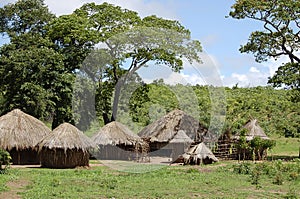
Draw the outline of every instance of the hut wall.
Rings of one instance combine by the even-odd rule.
[[[184,143],[176,143],[158,142],[152,142],[154,143],[150,143],[150,148],[151,156],[170,157],[171,157],[173,161],[177,160],[178,156],[183,154],[189,148],[190,144]]]
[[[82,150],[73,150],[67,149],[69,150],[65,151],[62,149],[47,149],[43,148],[40,154],[42,167],[51,168],[74,168],[78,166],[89,166],[89,153]]]
[[[110,145],[101,145],[100,144],[98,153],[94,156],[98,159],[103,160],[133,160],[136,158],[137,150],[136,152],[134,146],[130,145],[124,146],[126,145],[116,145],[118,146]]]
[[[40,158],[39,158],[37,150],[32,149],[16,150],[16,148],[11,149],[13,150],[8,151],[10,154],[12,158],[12,163],[16,165],[36,165],[40,164]]]
[[[219,140],[218,142],[212,150],[215,156],[220,159],[236,159],[238,153],[234,142],[230,141]]]

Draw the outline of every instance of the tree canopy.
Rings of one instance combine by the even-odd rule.
[[[238,19],[243,19],[247,18],[259,21],[263,24],[264,31],[256,31],[252,32],[247,43],[240,48],[240,52],[253,53],[258,62],[266,61],[271,58],[278,59],[279,57],[286,56],[290,62],[280,65],[274,76],[269,79],[269,83],[270,83],[277,87],[285,86],[285,87],[299,90],[300,84],[300,58],[299,54],[300,40],[300,2],[297,0],[270,0],[266,1],[254,0],[238,0],[232,7],[230,14],[231,17]]]
[[[101,61],[95,65],[86,65],[81,70],[85,72],[94,79],[96,72],[98,75],[98,87],[97,98],[100,99],[97,108],[97,112],[102,114],[104,122],[107,123],[116,119],[121,90],[127,87],[126,82],[138,69],[149,63],[165,65],[171,68],[175,71],[180,71],[183,67],[183,59],[185,58],[190,62],[196,61],[200,63],[200,58],[198,54],[202,49],[199,41],[191,40],[190,35],[190,31],[183,26],[177,21],[169,20],[153,16],[142,18],[135,12],[120,8],[120,7],[105,3],[100,5],[92,3],[84,5],[80,8],[76,10],[73,14],[84,17],[88,20],[92,27],[87,27],[88,31],[92,31],[102,40],[97,40],[106,46],[95,52],[101,52],[98,56],[103,56],[103,53],[107,53],[105,57],[111,57],[105,64]],[[90,62],[88,59],[84,62]],[[129,62],[129,66],[125,65]]]

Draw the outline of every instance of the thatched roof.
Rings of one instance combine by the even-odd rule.
[[[259,137],[263,139],[269,139],[267,135],[265,134],[263,130],[258,124],[258,123],[257,119],[252,119],[250,120],[245,124],[243,128],[247,129],[246,138],[247,141],[249,141],[253,139],[255,137]],[[237,139],[239,139],[240,136],[238,135],[234,137]]]
[[[9,150],[16,148],[16,150],[20,150],[27,149],[35,147],[38,142],[43,138],[51,133],[51,131],[44,123],[37,119],[25,113],[18,109],[16,109],[0,117],[0,148],[4,149]]]
[[[202,142],[202,143],[196,145],[190,148],[187,152],[182,155],[183,157],[186,161],[190,159],[191,159],[195,162],[197,162],[197,159],[203,160],[207,158],[208,158],[216,162],[218,161],[218,160],[207,146]]]
[[[174,110],[169,113],[146,127],[140,131],[138,135],[143,138],[150,138],[151,141],[162,142],[171,142],[171,140],[175,138],[179,142],[186,142],[186,139],[180,139],[176,136],[178,132],[186,134],[191,140],[196,141],[200,141],[196,139],[203,137],[207,133],[207,129],[200,124],[199,121],[180,110]]]
[[[122,144],[127,145],[135,145],[139,143],[143,143],[143,141],[139,136],[132,132],[129,128],[122,124],[118,122],[114,121],[114,122],[109,123],[101,128],[100,131],[93,136],[92,139],[97,145],[118,145]]]
[[[191,138],[187,136],[184,130],[179,130],[177,133],[169,143],[183,143],[181,142],[188,143],[192,143],[194,142]]]
[[[89,150],[88,149],[96,147],[95,143],[88,137],[85,135],[78,129],[74,126],[68,123],[63,123],[54,129],[53,132],[41,140],[38,144],[39,149],[45,148],[52,149],[62,149],[66,151],[69,149],[71,150],[75,149],[85,151]]]

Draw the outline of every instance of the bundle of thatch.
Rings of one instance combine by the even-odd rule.
[[[260,137],[262,139],[269,139],[269,137],[265,134],[263,130],[259,125],[257,119],[251,119],[245,124],[243,128],[246,129],[246,140],[249,141],[253,140],[254,137]],[[234,136],[235,139],[239,139],[240,137],[240,135],[238,135]]]
[[[182,156],[183,159],[185,164],[198,164],[198,165],[202,163],[206,164],[210,164],[213,162],[217,162],[218,160],[207,146],[202,142],[202,143],[196,145],[192,147],[185,153]]]
[[[44,123],[37,119],[25,113],[18,109],[16,109],[0,117],[0,148],[8,151],[12,157],[13,164],[38,164],[40,163],[35,146],[40,140],[51,133],[51,131]]]
[[[39,148],[41,157],[41,163],[42,167],[55,168],[73,168],[79,166],[89,166],[89,149],[97,147],[96,146],[93,141],[85,135],[78,129],[74,126],[68,123],[63,123],[53,130],[53,133],[47,136],[38,143]]]
[[[145,145],[144,141],[136,134],[132,132],[129,128],[122,124],[118,122],[114,121],[114,122],[109,123],[101,128],[92,138],[95,144],[99,145],[99,154],[96,154],[97,158],[104,159],[131,159],[133,155],[133,152],[138,152],[140,148]]]

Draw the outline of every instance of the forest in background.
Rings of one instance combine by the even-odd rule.
[[[219,100],[211,96],[211,91],[216,88],[212,86],[194,85],[167,85],[162,80],[158,80],[139,88],[132,95],[130,101],[130,110],[124,110],[130,114],[130,117],[123,117],[121,112],[118,120],[128,125],[136,132],[142,127],[147,125],[171,111],[175,109],[181,109],[199,120],[199,122],[208,128],[212,125],[211,118],[212,114],[219,114],[225,116],[225,122],[221,132],[215,132],[219,134],[228,130],[233,134],[239,132],[243,126],[249,119],[256,118],[261,126],[265,131],[267,135],[279,135],[287,137],[300,137],[300,103],[292,100],[293,94],[292,90],[275,89],[269,86],[263,87],[262,86],[245,88],[235,86],[232,88],[227,87],[221,88],[220,95],[221,101],[217,102],[217,106],[212,106],[212,104]],[[197,104],[196,108],[191,102],[195,96]],[[178,98],[180,92],[182,97]]]

